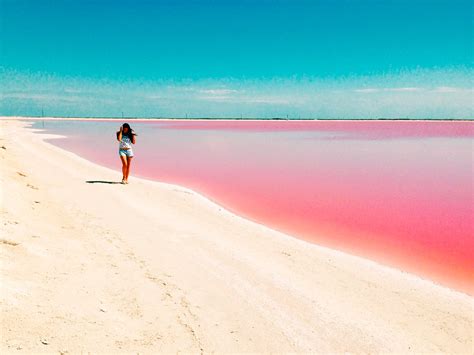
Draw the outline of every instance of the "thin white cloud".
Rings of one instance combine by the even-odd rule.
[[[4,94],[1,94],[0,98],[5,99],[31,100],[40,101],[58,101],[73,102],[77,102],[84,101],[84,97],[74,96],[68,96],[53,94],[46,94],[24,93],[8,93]]]
[[[195,98],[202,100],[209,101],[226,102],[246,104],[267,104],[282,105],[294,103],[297,101],[295,100],[293,101],[275,96],[261,96],[257,95],[249,96],[238,96],[218,95],[213,96],[199,96]]]
[[[381,89],[371,88],[365,88],[361,89],[357,89],[353,90],[356,92],[363,93],[370,93],[379,92],[380,90]]]
[[[215,95],[211,96],[197,96],[196,98],[199,100],[209,101],[228,102],[235,101],[235,99],[229,96],[225,95]]]
[[[248,98],[244,101],[246,102],[260,104],[268,104],[283,105],[287,105],[292,103],[296,103],[296,99],[291,100],[287,99],[283,99],[278,97],[254,97],[252,98]]]
[[[418,87],[395,87],[393,88],[386,88],[382,89],[385,91],[392,92],[414,92],[423,90],[422,88]]]
[[[152,100],[157,100],[166,99],[166,97],[162,95],[148,95],[144,96],[144,98]]]
[[[220,96],[225,95],[236,93],[238,92],[238,90],[230,89],[201,89],[200,92],[203,93],[207,94]]]
[[[81,93],[81,90],[76,89],[72,88],[66,88],[65,87],[64,92],[69,93]]]
[[[388,92],[415,92],[424,90],[423,88],[417,87],[384,87],[380,88],[366,88],[356,89],[353,91],[360,93],[369,93]]]
[[[97,81],[71,77],[62,77],[37,73],[0,72],[0,115],[37,115],[44,108],[46,114],[61,116],[120,116],[122,111],[126,115],[138,117],[233,117],[264,117],[345,118],[407,117],[418,118],[474,118],[472,103],[472,69],[460,68],[455,70],[423,70],[371,76],[359,76],[335,79],[303,78],[279,78],[255,80],[243,80],[231,78],[171,81]]]
[[[455,87],[445,86],[441,86],[434,89],[433,88],[433,92],[444,93],[452,93],[469,92],[473,92],[474,90],[473,88],[465,88]]]

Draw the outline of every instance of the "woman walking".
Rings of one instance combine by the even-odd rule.
[[[128,123],[124,123],[120,128],[120,129],[117,133],[117,139],[120,143],[119,144],[119,154],[122,164],[122,171],[123,173],[122,184],[128,184],[128,178],[130,170],[130,166],[133,156],[132,144],[136,144],[136,135]]]

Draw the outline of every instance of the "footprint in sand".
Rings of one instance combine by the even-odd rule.
[[[3,244],[12,246],[16,246],[20,244],[18,243],[10,240],[4,239],[0,239],[0,243]]]
[[[17,172],[17,174],[23,177],[24,177],[28,176],[24,174],[25,173]]]
[[[27,187],[29,187],[35,190],[39,190],[39,188],[33,185],[29,184],[27,184]]]

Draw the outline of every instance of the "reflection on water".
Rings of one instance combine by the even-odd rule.
[[[388,265],[393,265],[467,292],[472,292],[474,261],[472,166],[472,139],[474,135],[474,124],[470,122],[368,121],[144,121],[131,123],[138,135],[132,175],[184,185],[202,193],[240,215],[309,241],[368,257]],[[119,178],[120,164],[115,133],[121,122],[93,121],[77,121],[69,122],[47,121],[44,126],[49,132],[67,135],[67,139],[52,140],[54,144],[75,152],[90,160],[117,169]],[[40,121],[34,125],[42,129]]]

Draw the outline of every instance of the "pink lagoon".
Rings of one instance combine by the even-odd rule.
[[[239,215],[304,240],[371,259],[383,264],[396,267],[469,294],[473,294],[474,264],[473,202],[473,170],[472,139],[474,135],[474,123],[465,121],[295,121],[197,120],[128,120],[138,135],[131,175],[185,186],[198,192]],[[117,181],[121,178],[115,133],[123,121],[100,119],[67,120],[37,120],[32,127],[68,137],[48,141],[89,160],[117,170]],[[101,176],[84,176],[84,180],[100,180]]]

